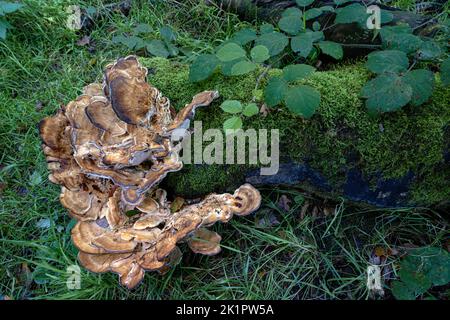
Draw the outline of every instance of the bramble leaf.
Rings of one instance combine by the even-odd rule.
[[[270,33],[262,34],[255,42],[256,45],[262,45],[268,48],[270,56],[274,56],[282,52],[288,44],[289,43],[289,39],[284,34],[277,32],[274,32]]]
[[[234,114],[239,113],[241,112],[243,108],[241,102],[237,100],[226,100],[221,104],[220,108],[224,111],[228,113]]]
[[[287,81],[289,82],[299,80],[304,78],[308,76],[316,70],[315,68],[309,65],[303,64],[297,64],[293,65],[290,65],[286,66],[283,70],[283,78]]]
[[[215,55],[209,54],[199,55],[190,67],[189,76],[189,80],[193,82],[197,82],[208,78],[214,71],[219,64],[220,66],[220,62]]]
[[[216,55],[219,60],[223,62],[231,61],[246,56],[246,53],[244,49],[239,45],[235,43],[231,42],[226,44],[217,51]]]
[[[241,129],[242,127],[242,120],[241,118],[237,116],[233,116],[225,121],[223,125],[223,128],[226,133],[227,131],[228,130],[234,130]]]
[[[304,85],[300,85],[287,89],[284,100],[288,109],[295,113],[309,119],[313,115],[320,104],[320,93],[312,87]]]
[[[412,94],[411,105],[418,106],[426,102],[431,96],[433,91],[434,79],[434,75],[431,71],[423,69],[416,69],[418,70],[413,70],[407,73],[404,77],[405,82],[409,84],[413,90]]]
[[[319,48],[321,49],[323,53],[332,57],[338,60],[343,58],[343,50],[341,45],[335,42],[329,41],[322,41],[318,43]]]
[[[378,74],[386,72],[390,72],[397,73],[403,72],[407,70],[409,63],[407,56],[404,52],[396,50],[385,50],[383,51],[377,51],[373,52],[368,55],[368,59],[365,65],[371,71]]]
[[[267,105],[267,106],[272,107],[278,104],[283,100],[284,94],[288,87],[288,83],[283,79],[279,77],[273,77],[271,78],[270,78],[267,85],[265,89],[265,101]]]
[[[366,103],[367,108],[372,112],[389,112],[397,110],[407,104],[411,99],[413,90],[410,85],[406,83],[402,77],[394,74],[382,74],[368,82],[362,89],[361,94],[363,98],[367,98]]]

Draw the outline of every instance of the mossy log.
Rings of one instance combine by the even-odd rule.
[[[301,82],[315,87],[321,94],[321,104],[315,115],[307,120],[293,114],[282,105],[273,109],[265,116],[257,115],[244,120],[244,129],[280,129],[280,169],[277,175],[260,177],[257,165],[185,165],[182,171],[169,174],[163,183],[176,194],[190,198],[213,192],[230,191],[246,181],[258,186],[269,185],[289,185],[316,192],[331,198],[345,197],[350,200],[363,202],[382,207],[407,206],[435,206],[449,203],[450,195],[450,128],[450,88],[441,86],[438,77],[433,95],[427,103],[419,107],[407,106],[396,112],[371,117],[359,96],[360,88],[369,80],[369,74],[361,64],[349,65],[338,65],[332,70],[314,73],[309,79]],[[255,93],[255,85],[263,70],[258,70],[247,75],[236,77],[226,77],[218,73],[211,78],[199,83],[191,83],[188,79],[188,66],[160,58],[142,59],[142,63],[149,68],[149,81],[171,100],[173,107],[182,108],[194,94],[203,90],[218,90],[221,97],[209,107],[197,110],[195,120],[202,120],[203,130],[210,128],[222,128],[223,123],[229,116],[218,107],[224,99],[234,99],[249,103],[254,96],[260,96],[267,80],[265,76]],[[271,69],[267,76],[279,74],[281,70]]]

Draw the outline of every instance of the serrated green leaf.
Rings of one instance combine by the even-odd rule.
[[[189,76],[189,80],[192,82],[196,82],[204,80],[208,78],[220,64],[220,62],[215,55],[209,54],[199,55],[190,67]]]
[[[0,1],[0,15],[4,15],[10,13],[12,13],[18,10],[23,7],[23,4],[16,3],[3,1]]]
[[[278,25],[281,30],[289,34],[294,35],[298,34],[298,32],[302,29],[303,25],[302,20],[298,17],[294,15],[290,15],[290,16],[283,17],[279,20]]]
[[[321,49],[323,53],[332,57],[338,60],[343,58],[343,50],[341,45],[337,43],[330,41],[322,41],[318,43],[319,48]]]
[[[146,48],[149,53],[155,56],[160,57],[167,58],[169,55],[170,54],[166,47],[165,43],[163,41],[159,40],[152,40],[147,43]]]
[[[357,23],[364,24],[367,20],[368,15],[365,7],[360,4],[354,3],[344,7],[336,9],[336,15],[334,23],[336,24]]]
[[[393,21],[393,15],[390,11],[384,10],[382,9],[380,13],[381,19],[380,23],[383,24],[389,23],[389,22]]]
[[[145,33],[149,33],[153,31],[153,28],[147,24],[145,23],[141,23],[139,24],[138,24],[134,27],[133,32],[135,34]]]
[[[365,65],[372,72],[380,74],[385,72],[389,72],[398,73],[406,71],[409,65],[409,61],[407,56],[404,52],[397,50],[385,50],[373,52],[368,55],[368,59]]]
[[[5,21],[7,20],[0,19],[0,37],[1,39],[5,39],[6,37],[6,32],[9,27],[9,24]]]
[[[405,82],[403,78],[393,74],[382,74],[371,80],[363,87],[361,93],[362,97],[367,98],[366,105],[370,112],[389,112],[397,110],[407,104],[411,100],[412,94],[412,88]]]
[[[429,41],[424,41],[422,42],[418,51],[418,56],[420,60],[432,60],[438,58],[442,55],[443,51],[439,44],[436,42],[431,40]]]
[[[288,87],[288,83],[283,79],[279,77],[274,77],[270,78],[264,92],[264,97],[266,104],[270,107],[272,107],[282,102],[284,95],[284,94]]]
[[[220,107],[223,111],[229,113],[234,114],[242,112],[243,108],[241,102],[237,100],[227,100],[223,102]]]
[[[257,63],[261,63],[265,61],[270,58],[269,51],[267,47],[260,45],[253,47],[250,53],[250,55],[253,61]]]
[[[169,56],[177,56],[179,54],[179,50],[174,44],[167,42],[165,42],[166,47],[169,53]]]
[[[413,70],[407,73],[404,77],[405,82],[409,84],[413,90],[411,102],[412,106],[418,106],[426,102],[431,96],[433,91],[434,79],[434,75],[431,71],[423,69],[419,69],[417,70]]]
[[[413,52],[417,50],[421,46],[422,40],[418,37],[412,34],[401,32],[400,33],[392,31],[389,29],[382,28],[380,32],[381,37],[384,49],[385,48],[402,51],[408,54]]]
[[[298,52],[301,56],[306,58],[310,53],[312,49],[313,45],[311,34],[307,33],[303,33],[291,39],[291,47],[292,51],[297,53]]]
[[[244,61],[240,61],[233,65],[231,69],[231,73],[234,77],[235,76],[246,74],[256,69],[257,65],[255,63],[245,60]]]
[[[259,109],[256,103],[251,103],[247,105],[246,105],[243,111],[243,115],[247,117],[250,117],[255,115],[259,113]]]
[[[355,1],[353,0],[334,0],[334,3],[339,6],[340,5],[350,2]]]
[[[402,282],[400,281],[393,281],[391,289],[393,294],[396,299],[401,300],[415,300],[416,298],[415,294]]]
[[[315,68],[309,65],[303,64],[297,64],[293,65],[290,65],[286,66],[283,70],[283,77],[286,81],[290,82],[302,79],[307,77],[311,74],[316,70]]]
[[[216,54],[217,57],[220,61],[225,62],[231,61],[236,59],[241,58],[246,56],[246,53],[244,49],[239,45],[235,43],[231,42],[232,43],[228,43],[219,49]]]
[[[318,17],[323,13],[321,9],[317,8],[312,8],[305,11],[305,20],[310,20]]]
[[[300,85],[288,89],[285,94],[284,100],[288,109],[295,113],[309,119],[313,115],[320,104],[320,93],[312,87],[304,85]]]
[[[256,45],[262,45],[268,48],[270,56],[274,56],[282,52],[288,44],[289,43],[289,39],[284,34],[277,32],[271,32],[273,33],[262,34],[255,42]]]
[[[318,21],[314,21],[312,27],[314,31],[319,31],[321,27],[320,23]]]
[[[226,133],[227,131],[228,130],[234,130],[241,129],[242,127],[242,120],[240,117],[234,116],[225,121],[223,125],[223,128]]]
[[[450,57],[449,57],[441,63],[440,70],[441,79],[442,83],[446,86],[450,85]]]
[[[231,40],[243,46],[250,42],[255,40],[257,38],[257,34],[256,33],[253,29],[246,28],[237,32],[232,36]]]
[[[291,7],[286,9],[282,12],[281,17],[294,16],[299,17],[297,18],[301,19],[303,14],[301,10],[297,7]]]
[[[424,273],[420,272],[413,272],[402,269],[398,273],[401,280],[416,296],[421,294],[425,292],[430,288],[432,284],[430,280],[431,279],[428,279]]]
[[[173,30],[170,26],[164,26],[160,28],[160,32],[161,36],[165,41],[170,42],[176,40],[176,35]]]
[[[296,0],[297,5],[300,6],[305,7],[310,5],[315,1],[313,0]]]

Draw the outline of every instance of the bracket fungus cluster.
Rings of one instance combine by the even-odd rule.
[[[72,231],[72,241],[79,250],[79,262],[91,272],[114,272],[119,275],[121,284],[129,288],[135,287],[142,279],[146,270],[166,271],[180,260],[181,252],[177,245],[184,240],[195,253],[213,255],[220,252],[220,235],[206,228],[218,221],[226,222],[234,215],[246,215],[256,210],[260,205],[261,197],[258,191],[249,184],[243,185],[232,194],[210,194],[199,202],[181,207],[177,212],[171,212],[166,192],[157,185],[169,172],[178,171],[183,167],[179,158],[180,140],[172,139],[177,129],[187,129],[197,107],[209,105],[219,94],[214,91],[205,91],[195,96],[192,101],[176,114],[170,105],[169,100],[147,82],[147,69],[141,66],[135,56],[129,56],[107,66],[104,75],[103,84],[91,84],[84,88],[83,94],[59,110],[56,115],[42,119],[39,128],[50,173],[49,181],[61,185],[60,202],[77,221]]]

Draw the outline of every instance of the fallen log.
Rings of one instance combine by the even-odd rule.
[[[419,107],[406,106],[399,111],[374,117],[370,116],[359,96],[360,89],[370,76],[362,65],[340,65],[329,71],[314,73],[312,77],[304,82],[320,91],[322,97],[321,104],[316,114],[309,121],[294,115],[282,105],[273,109],[265,116],[261,114],[244,120],[244,129],[279,129],[280,138],[280,164],[278,173],[274,175],[260,176],[261,165],[199,164],[185,164],[181,171],[168,174],[162,186],[185,198],[193,198],[212,192],[227,192],[245,182],[261,187],[286,185],[292,188],[300,188],[334,199],[343,198],[382,207],[415,206],[432,206],[449,204],[450,195],[450,130],[448,125],[450,121],[450,89],[437,83],[432,98],[425,104]],[[191,83],[188,79],[188,66],[159,58],[142,59],[142,63],[149,68],[149,82],[160,89],[162,94],[170,98],[173,106],[179,109],[186,104],[194,93],[204,90],[218,90],[221,97],[209,107],[197,111],[196,120],[202,121],[203,130],[210,128],[222,128],[224,121],[230,117],[219,108],[221,102],[227,99],[234,99],[247,103],[252,99],[256,82],[263,70],[258,70],[245,76],[227,77],[217,73],[212,78],[200,83]],[[278,69],[269,70],[269,76],[280,74]],[[260,88],[264,88],[267,78],[260,82]],[[211,142],[203,141],[203,145],[207,147]]]

